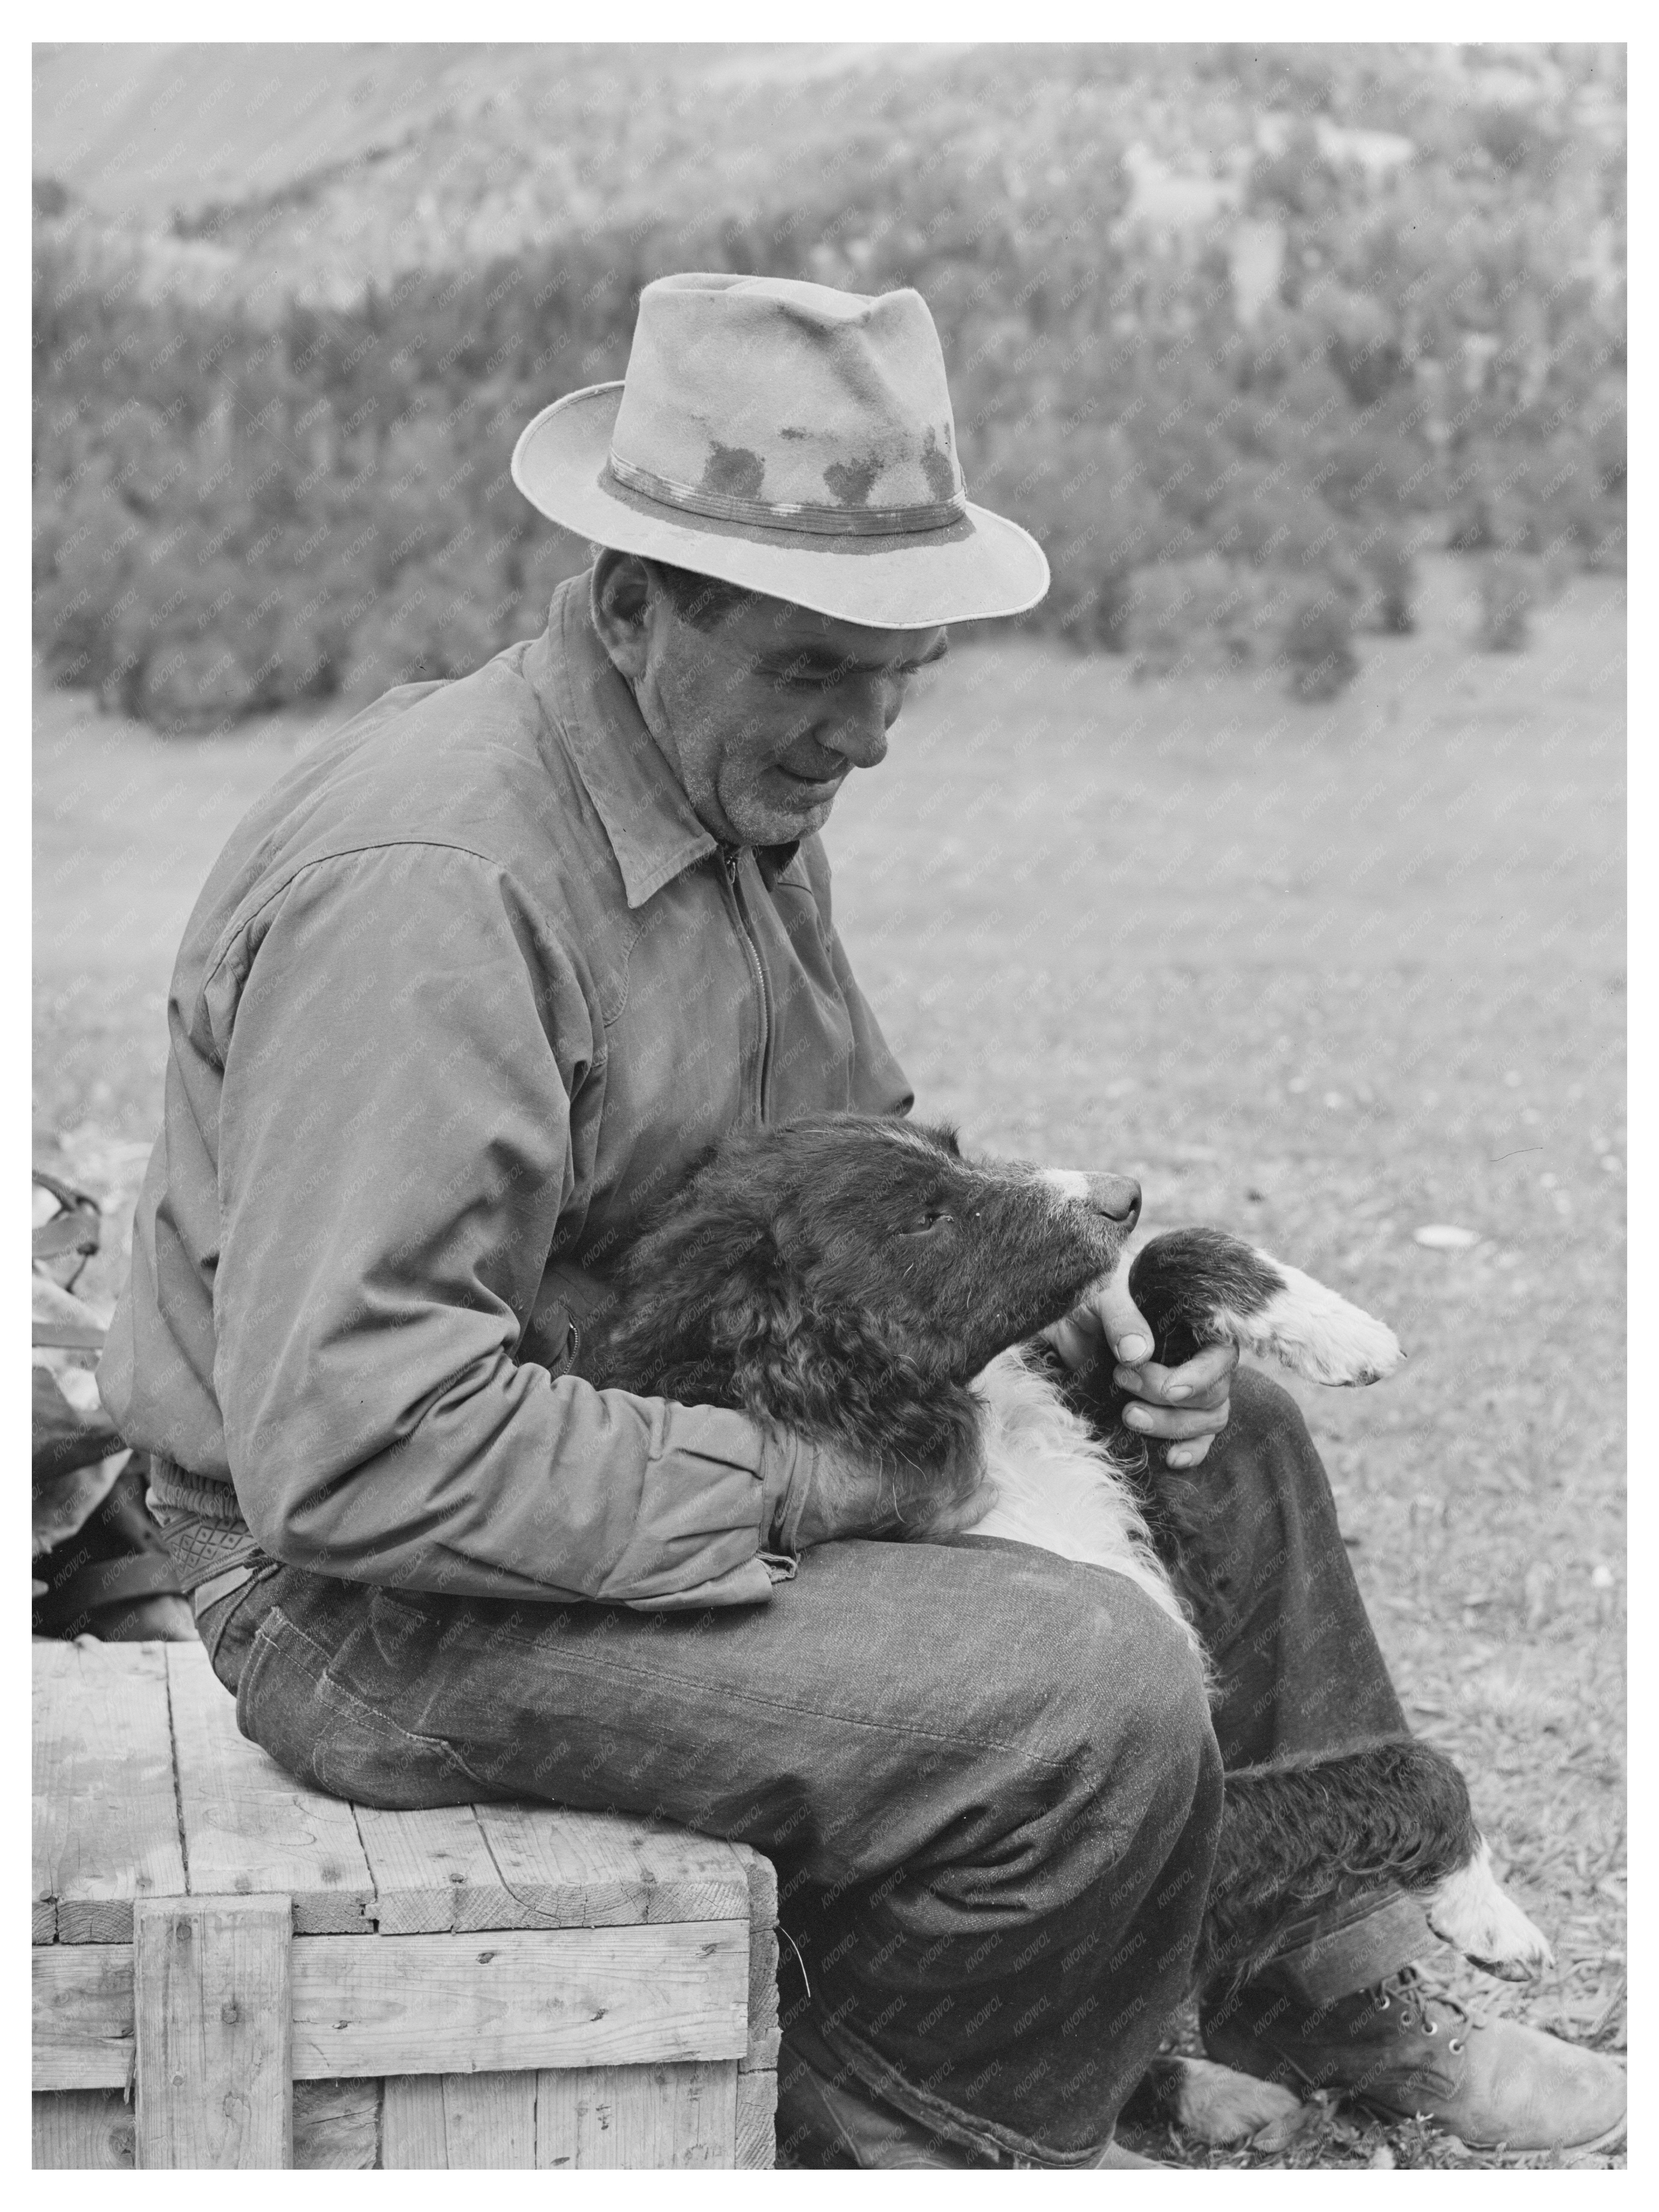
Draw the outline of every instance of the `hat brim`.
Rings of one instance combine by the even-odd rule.
[[[1019,613],[1040,602],[1049,586],[1048,562],[1035,538],[1009,520],[969,503],[961,520],[943,529],[896,535],[833,537],[686,515],[619,485],[605,470],[623,386],[614,382],[572,392],[542,411],[524,428],[514,452],[510,471],[518,488],[540,513],[565,528],[604,546],[673,564],[848,622],[879,629],[923,629]]]

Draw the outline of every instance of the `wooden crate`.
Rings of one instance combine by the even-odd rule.
[[[349,1804],[298,1785],[237,1731],[234,1705],[197,1644],[34,1644],[33,2163],[38,2167],[770,2167],[777,2051],[775,1884],[769,1862],[744,1848],[653,1823],[514,1804],[393,1814]]]

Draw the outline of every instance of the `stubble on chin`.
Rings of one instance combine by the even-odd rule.
[[[739,830],[738,842],[751,848],[781,845],[798,841],[821,830],[830,817],[836,794],[799,811],[784,811],[752,792],[743,794],[733,807],[721,809]]]

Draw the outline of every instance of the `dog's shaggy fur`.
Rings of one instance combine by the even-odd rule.
[[[914,1538],[962,1530],[1030,1542],[1130,1577],[1199,1644],[1180,1594],[1188,1566],[1182,1540],[1196,1486],[1163,1478],[1144,1443],[1120,1425],[1104,1436],[1067,1401],[1067,1378],[1030,1341],[1118,1267],[1139,1211],[1139,1190],[1123,1179],[964,1159],[952,1132],[872,1116],[821,1115],[730,1137],[699,1168],[620,1261],[608,1298],[584,1328],[575,1365],[595,1385],[742,1409],[760,1423],[837,1446],[882,1472],[887,1503],[874,1533]],[[1523,1978],[1548,1961],[1548,1946],[1493,1881],[1459,1771],[1431,1745],[1402,1737],[1322,1759],[1280,1761],[1228,1778],[1222,1836],[1198,1961],[1200,1978],[1245,1975],[1269,1957],[1282,1923],[1388,1881],[1420,1897],[1435,1930],[1495,1972]],[[1133,1260],[1127,1288],[1154,1331],[1157,1359],[1176,1364],[1205,1344],[1229,1340],[1328,1385],[1363,1385],[1393,1372],[1404,1355],[1385,1327],[1308,1277],[1216,1231],[1198,1228],[1152,1239]],[[1209,2069],[1174,2081],[1175,2104],[1201,2133],[1224,2107],[1272,2117],[1260,2099],[1219,2098]],[[1127,1401],[1109,1387],[1103,1407],[1114,1417]]]
[[[1223,1972],[1241,1979],[1271,1954],[1273,1925],[1289,1915],[1311,1912],[1389,1881],[1419,1893],[1431,1893],[1473,1859],[1480,1844],[1463,1778],[1444,1754],[1413,1738],[1389,1738],[1334,1756],[1291,1758],[1228,1775],[1223,1836],[1212,1878],[1200,1974],[1206,1981]]]
[[[1115,1267],[1135,1216],[1139,1193],[1123,1179],[1100,1178],[1102,1197],[1121,1203],[1119,1216],[1080,1202],[1036,1170],[982,1167],[963,1160],[952,1134],[888,1118],[822,1115],[730,1138],[695,1173],[623,1256],[612,1279],[615,1295],[582,1332],[576,1365],[599,1386],[740,1408],[764,1425],[839,1447],[881,1471],[888,1486],[887,1510],[874,1532],[915,1536],[962,1528],[987,1505],[983,1401],[974,1383],[1000,1354],[1067,1310],[1085,1288]]]

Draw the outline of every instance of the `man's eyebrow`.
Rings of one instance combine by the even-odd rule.
[[[856,673],[882,674],[889,672],[910,673],[943,660],[949,652],[949,638],[943,636],[926,655],[893,664],[861,661],[814,646],[776,649],[761,656],[759,665],[768,672],[811,671],[838,674]]]

